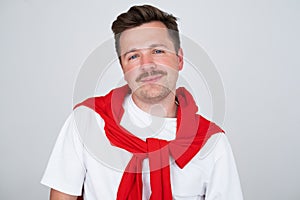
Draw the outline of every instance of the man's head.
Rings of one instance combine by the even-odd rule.
[[[114,34],[115,40],[115,46],[118,56],[121,56],[120,49],[120,37],[123,31],[139,26],[143,24],[155,21],[160,21],[165,25],[168,30],[169,35],[173,43],[176,52],[177,54],[180,47],[180,41],[177,22],[176,23],[177,18],[172,15],[162,11],[159,9],[150,5],[144,5],[142,6],[134,6],[130,8],[127,12],[120,14],[117,18],[112,24],[112,30]]]
[[[152,6],[144,5],[146,6],[135,6],[129,9],[129,11],[118,16],[116,21],[113,22],[112,28],[115,34],[115,44],[124,75],[124,77],[132,91],[134,101],[149,104],[155,104],[165,100],[174,98],[174,92],[176,88],[176,84],[178,77],[178,71],[182,69],[183,63],[183,56],[180,44],[177,24],[175,17],[164,12]]]

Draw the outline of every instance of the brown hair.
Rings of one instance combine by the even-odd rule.
[[[171,38],[175,48],[176,53],[180,47],[180,42],[177,21],[176,23],[177,18],[172,15],[162,11],[159,9],[150,5],[143,5],[141,6],[132,6],[127,12],[120,14],[117,18],[112,24],[112,30],[114,34],[115,42],[115,46],[118,56],[120,56],[120,46],[119,42],[121,33],[126,30],[132,28],[142,25],[142,24],[154,21],[160,21],[168,28],[168,32]]]

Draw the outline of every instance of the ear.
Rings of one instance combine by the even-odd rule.
[[[177,53],[178,59],[178,67],[179,71],[183,69],[183,62],[184,64],[183,57],[183,52],[182,48],[179,48],[178,51],[178,55]]]

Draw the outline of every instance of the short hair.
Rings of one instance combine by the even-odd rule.
[[[167,27],[169,35],[174,45],[174,47],[177,54],[180,47],[180,41],[177,22],[177,18],[172,15],[165,12],[157,8],[150,5],[144,5],[140,6],[132,6],[127,12],[120,14],[112,24],[111,28],[114,34],[115,42],[115,48],[117,53],[120,59],[121,54],[120,51],[120,36],[122,32],[128,29],[136,27],[149,22],[155,21],[159,21],[163,23]]]

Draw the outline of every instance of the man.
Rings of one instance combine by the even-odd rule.
[[[134,199],[138,200],[147,199],[157,200],[180,199],[196,200],[200,199],[241,200],[242,196],[238,175],[230,146],[222,129],[197,114],[197,107],[190,93],[184,88],[175,89],[180,70],[183,68],[183,50],[181,49],[176,18],[152,6],[132,6],[127,12],[119,15],[112,25],[112,29],[115,35],[115,46],[127,85],[113,90],[105,96],[101,97],[90,98],[76,106],[73,113],[67,120],[58,138],[41,183],[51,187],[50,200],[75,199],[83,194],[84,199],[90,200],[97,199]]]

